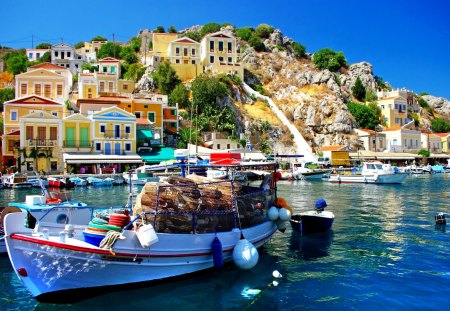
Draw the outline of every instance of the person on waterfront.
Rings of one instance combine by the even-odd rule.
[[[85,174],[85,168],[83,165],[80,169],[80,173],[83,174]]]

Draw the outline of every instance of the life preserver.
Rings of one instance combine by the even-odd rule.
[[[62,202],[62,200],[58,198],[47,198],[46,200],[46,204],[58,204]]]

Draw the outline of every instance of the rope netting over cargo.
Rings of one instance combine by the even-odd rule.
[[[235,181],[226,180],[222,181],[215,181],[193,174],[186,177],[172,176],[168,178],[167,182],[150,182],[146,184],[138,195],[133,210],[133,216],[142,215],[142,222],[152,224],[157,232],[166,233],[201,233],[229,231],[234,228],[245,228],[257,225],[266,221],[266,212],[274,200],[274,191],[264,189],[259,187],[245,186]]]

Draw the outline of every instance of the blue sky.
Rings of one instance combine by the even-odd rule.
[[[160,24],[166,28],[173,24],[178,30],[188,27],[213,22],[221,23],[230,22],[237,27],[252,26],[267,23],[281,30],[283,34],[301,43],[312,53],[326,47],[343,52],[349,63],[367,61],[373,65],[375,75],[380,76],[394,87],[405,87],[417,93],[423,92],[450,99],[450,1],[440,0],[429,1],[415,0],[388,0],[366,1],[362,0],[338,1],[319,0],[273,1],[262,0],[258,1],[206,1],[202,0],[190,1],[152,1],[82,0],[74,1],[38,0],[2,0],[2,17],[0,21],[0,45],[30,48],[33,34],[35,44],[42,42],[59,43],[61,39],[70,44],[90,39],[99,34],[111,40],[113,32],[116,40],[124,42],[138,33],[140,29],[153,29]]]

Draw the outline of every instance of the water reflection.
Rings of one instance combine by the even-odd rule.
[[[329,256],[329,250],[333,240],[334,234],[333,229],[326,232],[311,234],[303,236],[298,232],[292,231],[292,233],[289,242],[289,250],[295,254],[297,258],[300,258],[306,260],[314,260],[319,258]]]

